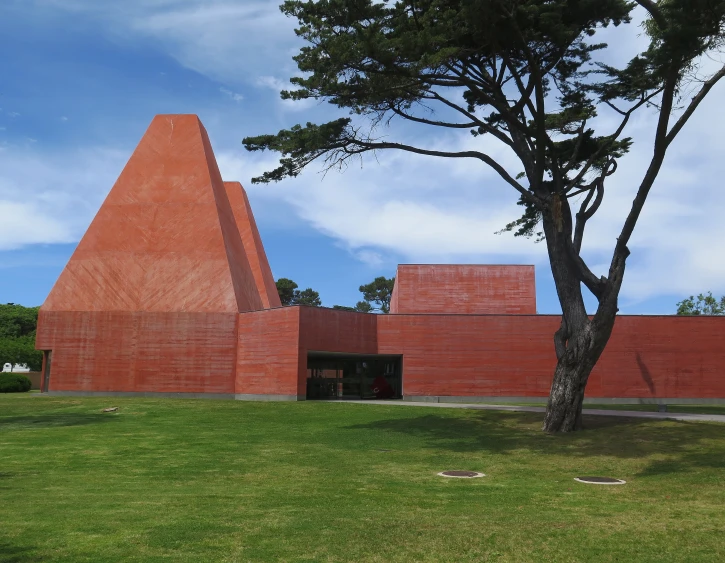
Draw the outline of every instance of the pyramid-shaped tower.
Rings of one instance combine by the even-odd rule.
[[[264,308],[280,307],[281,303],[276,286],[257,227],[246,192],[239,182],[224,182],[228,197],[240,234],[262,304]]]
[[[88,394],[113,392],[217,396],[234,397],[239,316],[281,304],[251,210],[240,183],[223,183],[205,129],[195,115],[164,115],[155,117],[40,309],[35,347],[44,351],[44,389],[53,393]]]
[[[257,228],[237,223],[204,127],[195,115],[162,115],[155,117],[50,293],[42,308],[47,311],[237,312],[257,310],[270,306],[266,286],[262,297],[255,276],[271,277],[268,264],[264,261],[265,272],[261,272],[256,249],[254,275],[239,231],[252,230],[258,240]],[[253,223],[251,213],[236,215]]]

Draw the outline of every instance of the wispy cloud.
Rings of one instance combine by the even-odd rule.
[[[225,84],[252,83],[255,77],[267,73],[270,67],[290,72],[294,67],[289,55],[291,49],[299,42],[293,31],[296,22],[280,14],[278,0],[246,0],[242,2],[227,0],[125,0],[121,3],[101,2],[94,0],[32,0],[39,5],[72,12],[90,18],[113,32],[113,37],[119,41],[134,42],[139,36],[151,38],[160,43],[167,53],[186,67]],[[265,56],[259,56],[261,48]]]
[[[256,78],[254,83],[257,87],[269,89],[277,93],[277,97],[281,107],[286,110],[291,111],[303,111],[319,103],[316,99],[296,100],[284,100],[278,95],[284,90],[294,90],[293,85],[286,81],[274,76],[264,75]]]
[[[89,149],[55,152],[43,152],[27,146],[7,145],[0,155],[0,250],[10,250],[37,243],[67,243],[79,240],[120,172],[123,164],[128,155],[121,151],[106,149]]]
[[[360,260],[369,264],[392,254],[410,261],[526,262],[546,265],[546,246],[495,232],[520,213],[516,194],[493,173],[476,162],[440,160],[400,153],[369,154],[362,169],[354,162],[345,173],[316,174],[315,164],[298,178],[263,187],[250,185],[249,179],[277,164],[273,156],[232,152],[230,146],[216,147],[224,178],[242,180],[256,204],[274,209],[277,216],[292,217],[336,240]],[[673,145],[634,234],[623,291],[624,298],[634,301],[665,294],[688,294],[708,290],[725,292],[725,225],[718,210],[725,209],[725,192],[718,184],[725,175],[725,142],[719,133],[725,126],[718,104],[725,83],[715,89]],[[153,39],[163,51],[185,66],[226,85],[219,91],[232,99],[241,82],[278,92],[290,86],[286,79],[297,71],[289,55],[299,43],[292,30],[296,23],[279,14],[278,0],[234,2],[223,0],[127,0],[121,4],[91,0],[34,0],[43,5],[77,12],[112,31],[114,39],[131,43],[141,37]],[[13,212],[31,214],[50,225],[43,235],[13,228],[0,232],[0,244],[16,246],[38,241],[59,241],[80,236],[127,157],[88,150],[54,156],[5,146],[0,158],[0,199]],[[603,206],[587,228],[584,251],[596,272],[604,274],[620,228],[651,154],[652,113],[632,119],[628,132],[636,140],[632,152],[620,162],[616,176],[608,184]],[[415,130],[396,129],[384,132],[414,139],[417,143],[457,150],[488,142],[465,135],[454,137],[421,127]],[[622,60],[645,41],[634,25],[608,29],[603,35],[616,46],[611,55]],[[515,176],[521,167],[508,152],[485,145]],[[308,108],[314,101],[281,103],[284,111]],[[279,122],[269,119],[268,130],[277,130]]]
[[[263,187],[248,185],[247,190],[292,206],[298,215],[312,227],[339,241],[357,258],[366,263],[376,254],[392,253],[410,261],[463,262],[523,262],[544,265],[547,261],[545,245],[495,232],[521,212],[514,192],[491,172],[475,162],[429,158],[403,153],[382,152],[375,158],[368,154],[362,166],[351,166],[343,175],[331,170],[323,178],[315,164],[298,178]],[[684,294],[706,290],[725,292],[725,224],[717,210],[725,208],[725,191],[719,189],[718,179],[725,176],[725,161],[715,157],[725,146],[718,133],[725,125],[717,110],[718,100],[716,94],[706,102],[671,149],[662,172],[651,193],[630,244],[632,251],[622,292],[625,300],[635,302],[661,295]],[[631,131],[637,142],[629,155],[622,159],[616,176],[611,180],[601,209],[588,226],[583,253],[597,274],[606,274],[613,247],[652,153],[649,139],[654,123],[654,114],[639,117]],[[277,165],[273,155],[256,156],[236,153],[221,158],[243,181]],[[435,141],[453,150],[463,150],[472,140],[443,136]],[[502,152],[495,158],[512,169],[517,163]]]
[[[221,86],[220,91],[220,92],[232,100],[238,103],[242,101],[245,97],[243,95],[232,91],[226,88],[222,87]]]

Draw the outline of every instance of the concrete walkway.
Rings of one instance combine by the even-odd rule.
[[[546,407],[481,404],[420,402],[393,400],[345,400],[346,403],[407,406],[450,408],[482,410],[492,410],[518,412],[527,412],[544,413]],[[725,423],[725,415],[685,413],[657,412],[630,411],[597,409],[584,409],[582,414],[589,415],[610,416],[688,421],[704,421]]]

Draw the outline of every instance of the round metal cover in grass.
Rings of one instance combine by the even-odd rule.
[[[592,476],[588,476],[584,477],[577,477],[573,479],[579,482],[591,484],[608,485],[622,485],[626,483],[626,481],[618,479],[608,477]]]
[[[460,478],[473,478],[484,477],[485,474],[478,472],[470,471],[466,471],[451,470],[438,473],[437,475],[445,477]]]

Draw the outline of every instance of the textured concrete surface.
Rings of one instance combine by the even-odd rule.
[[[249,262],[256,286],[264,308],[280,307],[281,303],[274,279],[249,202],[246,192],[239,182],[224,182],[226,191],[244,247],[245,254]]]
[[[395,285],[391,301],[391,313],[507,314],[536,314],[535,271],[534,266],[524,265],[437,265],[398,265]]]
[[[252,311],[279,304],[273,278],[249,204],[239,182],[223,183],[205,130],[195,115],[160,115],[153,120],[40,310],[36,342],[37,349],[53,351],[49,377],[50,391],[235,394],[237,318],[240,311]]]
[[[669,405],[673,404],[682,405],[725,405],[725,398],[699,398],[665,397],[661,398],[651,397],[636,398],[604,397],[587,398],[584,399],[584,405],[590,404],[609,405]],[[491,404],[504,403],[545,403],[544,398],[537,398],[522,396],[409,396],[404,396],[403,400],[416,402],[453,403],[487,403]]]
[[[206,132],[196,116],[184,115],[163,115],[154,119],[86,232],[43,305],[46,311],[234,312],[263,309],[262,303],[229,201]]]
[[[406,396],[547,397],[549,392],[556,361],[553,345],[553,335],[560,323],[559,316],[539,315],[379,315],[378,320],[378,352],[382,354],[403,354],[403,388]],[[587,398],[655,399],[662,398],[725,399],[725,317],[619,316],[606,349],[590,376],[587,388]]]
[[[453,403],[440,403],[405,401],[362,400],[360,401],[328,401],[332,402],[341,402],[372,405],[401,405],[425,407],[454,408],[460,409],[489,410],[501,411],[545,413],[546,409],[542,407],[534,407],[520,406]],[[653,419],[664,419],[686,421],[704,421],[725,423],[725,415],[682,413],[670,413],[592,409],[582,409],[583,414],[588,415],[623,417]]]

